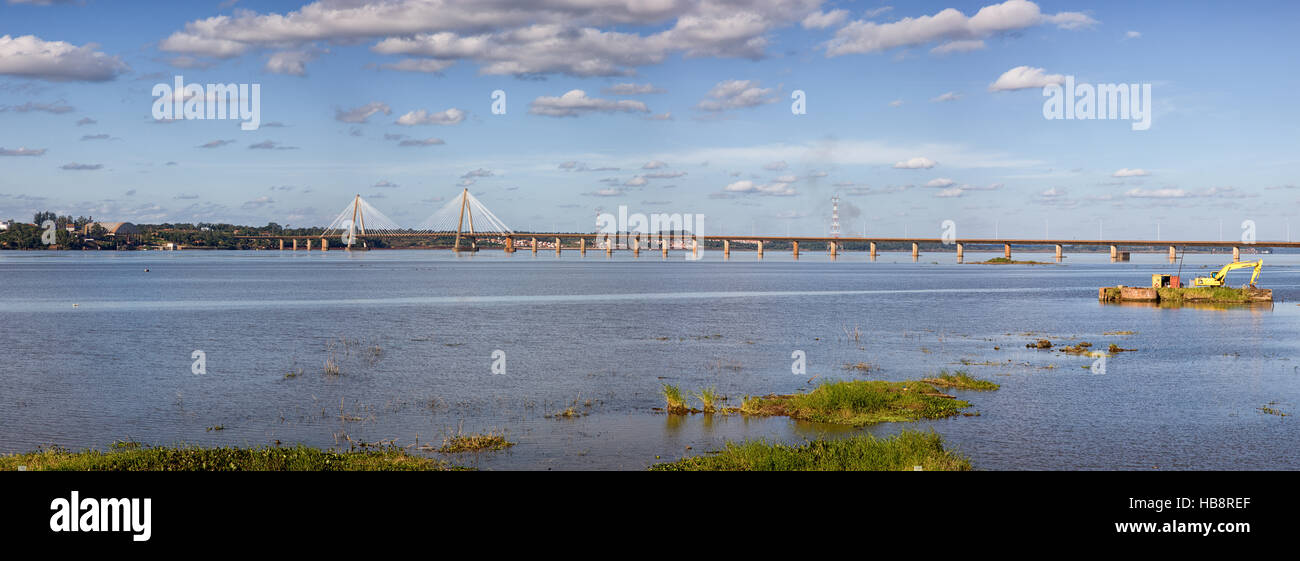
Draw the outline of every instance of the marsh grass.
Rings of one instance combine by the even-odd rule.
[[[913,471],[916,465],[927,471],[968,471],[972,469],[969,458],[945,449],[941,437],[932,431],[922,432],[908,430],[887,438],[878,438],[867,434],[838,439],[812,441],[802,445],[794,446],[760,440],[738,443],[728,442],[724,449],[715,454],[685,458],[672,462],[656,464],[649,468],[654,471]]]
[[[447,437],[436,451],[442,453],[451,453],[474,452],[503,450],[516,444],[508,441],[503,434],[489,432],[485,434],[466,434],[460,433]]]
[[[964,371],[957,371],[951,374],[946,370],[941,370],[937,376],[929,378],[922,379],[922,381],[940,387],[947,387],[980,391],[992,391],[1000,388],[999,384],[990,381],[974,378]]]
[[[699,390],[696,394],[697,399],[702,403],[702,411],[706,413],[712,413],[716,411],[716,403],[723,398],[712,386],[705,389]]]
[[[134,443],[115,443],[109,451],[88,450],[76,452],[56,447],[28,453],[0,456],[0,471],[11,471],[22,465],[28,470],[71,471],[444,471],[462,469],[442,461],[409,454],[397,447],[361,452],[341,452],[305,447],[255,447],[249,448],[149,447]]]
[[[665,399],[666,407],[667,412],[671,414],[682,414],[689,413],[690,409],[686,400],[686,395],[679,386],[667,384],[663,384],[662,393]]]
[[[900,422],[951,417],[960,414],[962,409],[969,407],[970,403],[939,392],[930,384],[920,381],[898,382],[857,380],[825,382],[809,393],[760,397],[747,397],[742,403],[740,411],[745,414],[759,416],[786,416],[796,419],[854,426],[860,426],[883,422]]]

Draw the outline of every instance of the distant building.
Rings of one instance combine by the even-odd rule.
[[[0,220],[0,231],[6,231],[11,228],[13,224],[13,220]]]
[[[106,236],[128,236],[141,234],[139,228],[134,224],[127,222],[96,222],[88,223],[84,228],[83,233],[89,235],[96,225],[106,230]]]

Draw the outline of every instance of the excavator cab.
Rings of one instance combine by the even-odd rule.
[[[1247,268],[1253,268],[1254,270],[1249,282],[1248,286],[1254,288],[1257,279],[1262,269],[1262,260],[1246,262],[1237,262],[1226,265],[1209,277],[1198,277],[1194,279],[1193,286],[1200,287],[1217,287],[1226,286],[1226,276],[1228,272],[1238,269]]]

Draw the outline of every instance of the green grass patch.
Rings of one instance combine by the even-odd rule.
[[[690,408],[687,404],[687,396],[678,385],[663,384],[662,393],[665,399],[667,412],[673,414],[682,414],[690,412]]]
[[[492,433],[472,435],[457,434],[444,439],[443,445],[436,450],[441,453],[455,453],[489,451],[501,450],[516,445],[508,441],[502,434]]]
[[[920,381],[898,382],[857,380],[825,382],[809,393],[746,398],[742,403],[741,413],[758,416],[786,416],[796,419],[854,426],[860,426],[882,422],[902,422],[951,417],[959,414],[971,404],[939,392],[930,384]]]
[[[922,381],[940,387],[947,387],[980,391],[991,391],[999,389],[1000,385],[987,380],[975,378],[963,371],[958,371],[951,374],[946,370],[942,370],[937,376],[929,378],[922,379]]]
[[[656,464],[650,467],[652,471],[910,471],[919,466],[926,471],[968,471],[972,469],[969,458],[945,449],[941,437],[933,432],[906,431],[884,439],[868,435],[857,435],[845,438],[812,441],[802,445],[788,445],[761,440],[738,443],[728,442],[724,449],[715,454],[685,458],[672,462]]]
[[[702,411],[706,413],[713,413],[716,409],[717,402],[721,400],[722,396],[717,392],[715,388],[711,387],[698,391],[696,394],[697,399],[702,403]]]
[[[1010,265],[1049,265],[1054,263],[1043,262],[1028,260],[1014,260],[1004,257],[999,257],[980,262],[974,262],[970,264]]]
[[[23,465],[29,471],[56,471],[445,471],[462,469],[442,461],[409,454],[399,447],[372,451],[356,451],[342,452],[299,446],[293,447],[211,448],[189,447],[149,447],[134,443],[115,443],[110,451],[89,450],[74,452],[57,447],[28,453],[0,456],[0,471],[12,471]]]

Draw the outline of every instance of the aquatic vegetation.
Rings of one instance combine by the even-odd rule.
[[[689,413],[690,409],[686,401],[686,395],[677,385],[663,384],[662,392],[665,399],[667,412],[671,414],[682,414]]]
[[[759,416],[785,416],[801,420],[858,426],[882,422],[900,422],[951,417],[960,414],[962,409],[969,407],[970,403],[939,392],[931,385],[921,381],[897,382],[857,380],[825,382],[809,393],[760,397],[747,397],[739,410],[744,414]]]
[[[1049,265],[1053,263],[1027,260],[1014,260],[1004,257],[998,257],[980,262],[972,262],[971,264],[1009,265]]]
[[[1266,405],[1258,408],[1258,410],[1264,413],[1281,417],[1289,416],[1288,414],[1280,410],[1270,407],[1279,403],[1274,401]]]
[[[1120,347],[1117,344],[1111,343],[1108,348],[1108,353],[1112,354],[1116,354],[1122,352],[1130,352],[1138,350],[1136,349],[1128,349]]]
[[[1103,335],[1108,336],[1122,336],[1133,335],[1137,333],[1136,331],[1122,330],[1120,331],[1112,331],[1104,332]]]
[[[1026,348],[1046,349],[1050,349],[1052,345],[1051,341],[1046,339],[1040,339],[1035,342],[1032,342],[1026,345]]]
[[[922,381],[940,387],[951,387],[961,389],[967,389],[979,391],[991,391],[999,389],[1000,385],[993,382],[972,377],[967,372],[961,371],[957,371],[951,374],[946,370],[942,370],[936,377],[927,378],[923,378]]]
[[[859,362],[854,364],[847,364],[844,368],[851,370],[856,370],[862,372],[869,372],[877,367],[869,363],[863,362]]]
[[[457,434],[447,437],[436,451],[442,453],[455,453],[489,451],[501,450],[516,445],[509,441],[501,434],[490,432],[485,434]]]
[[[684,458],[676,461],[656,464],[650,467],[652,471],[911,471],[918,468],[927,471],[968,471],[973,468],[967,457],[944,448],[942,438],[935,432],[905,431],[887,438],[878,438],[868,434],[850,436],[846,438],[817,440],[801,445],[789,445],[758,440],[738,443],[728,442],[724,449],[714,454]]]
[[[210,448],[188,447],[147,447],[134,443],[129,446],[115,446],[108,452],[89,450],[74,452],[58,447],[27,453],[0,456],[0,471],[12,471],[23,465],[29,470],[84,471],[441,471],[462,469],[442,461],[409,454],[401,448],[391,446],[381,450],[358,452],[340,452],[299,446],[293,447]]]
[[[716,402],[723,398],[718,394],[715,388],[711,387],[698,391],[695,395],[702,405],[702,411],[706,413],[713,413],[716,409]]]

